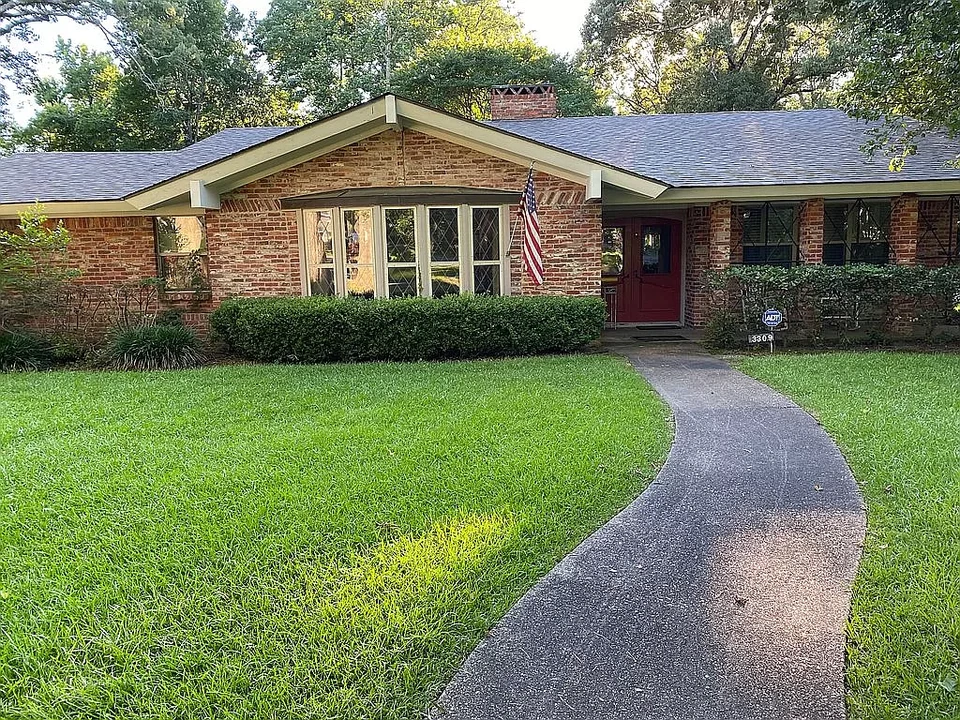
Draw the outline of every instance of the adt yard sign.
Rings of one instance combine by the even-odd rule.
[[[783,315],[781,311],[776,309],[766,309],[762,316],[762,321],[764,325],[771,328],[775,328],[782,324],[783,320]]]

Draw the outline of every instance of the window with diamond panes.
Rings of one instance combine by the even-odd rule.
[[[386,254],[388,298],[406,297],[414,297],[420,295],[420,288],[416,252],[416,210],[412,208],[389,208],[384,210],[384,227]]]
[[[749,265],[768,265],[789,267],[794,264],[796,256],[796,222],[797,214],[795,205],[775,205],[766,203],[760,206],[749,206],[741,208],[743,263]]]
[[[373,210],[369,208],[342,210],[342,225],[344,236],[345,277],[346,292],[347,296],[373,298],[376,292],[374,254]]]
[[[304,211],[305,247],[309,272],[308,291],[311,296],[331,296],[336,295],[334,243],[334,218],[331,210],[311,211]]]
[[[471,211],[473,254],[473,269],[474,293],[478,295],[492,295],[497,296],[501,294],[501,222],[500,207],[474,207]]]
[[[441,207],[439,208],[428,208],[429,258],[432,297],[437,298],[459,294],[461,286],[460,275],[460,252],[459,209],[455,207]]]

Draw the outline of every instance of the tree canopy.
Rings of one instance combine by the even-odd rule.
[[[589,79],[569,61],[536,44],[526,32],[519,18],[499,0],[409,0],[385,3],[381,0],[276,0],[256,32],[257,41],[271,63],[275,79],[313,114],[329,113],[389,90],[469,116],[484,117],[488,111],[487,93],[491,85],[551,81],[557,86],[559,102],[566,114],[581,114],[603,110]]]
[[[950,0],[922,0],[906,3],[895,0],[837,0],[836,11],[844,18],[843,33],[844,44],[849,50],[852,79],[844,88],[843,103],[848,112],[860,118],[882,122],[873,133],[873,140],[867,148],[871,151],[882,151],[891,157],[891,166],[898,169],[915,150],[918,137],[935,129],[944,129],[955,137],[960,131],[960,5]]]
[[[624,110],[643,113],[762,109],[792,106],[813,106],[831,102],[838,75],[843,71],[843,56],[834,40],[837,21],[805,0],[770,0],[761,3],[748,0],[593,0],[583,26],[583,61]]]

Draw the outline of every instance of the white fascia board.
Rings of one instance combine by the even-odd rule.
[[[700,204],[725,200],[736,202],[798,201],[809,198],[842,199],[879,198],[910,194],[933,196],[960,194],[960,180],[933,180],[929,181],[894,181],[859,183],[836,183],[721,187],[671,188],[655,199],[657,204]],[[607,193],[605,205],[649,204],[651,200],[622,193]]]
[[[185,216],[202,215],[204,211],[186,204],[177,204],[164,207],[161,212],[147,212],[134,206],[129,202],[121,200],[99,201],[41,202],[44,212],[49,218],[98,217],[116,217],[145,216],[150,217],[158,215]],[[23,212],[31,210],[36,207],[36,203],[12,203],[0,205],[0,219],[15,219]]]
[[[538,143],[505,132],[498,129],[462,119],[448,114],[430,109],[398,98],[396,102],[399,116],[405,119],[404,126],[520,165],[525,165],[533,161],[545,172],[587,186],[594,170],[602,169],[603,182],[635,192],[649,198],[656,198],[666,190],[669,186]]]
[[[211,189],[221,194],[241,185],[291,167],[310,157],[321,155],[388,129],[386,122],[386,97],[373,102],[308,125],[175,179],[162,183],[125,199],[139,209],[153,208],[189,196],[191,181],[200,180]]]

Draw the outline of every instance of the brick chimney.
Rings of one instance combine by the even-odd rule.
[[[554,118],[558,116],[556,91],[552,83],[525,85],[506,85],[492,87],[490,93],[491,120],[515,120],[545,118]]]

